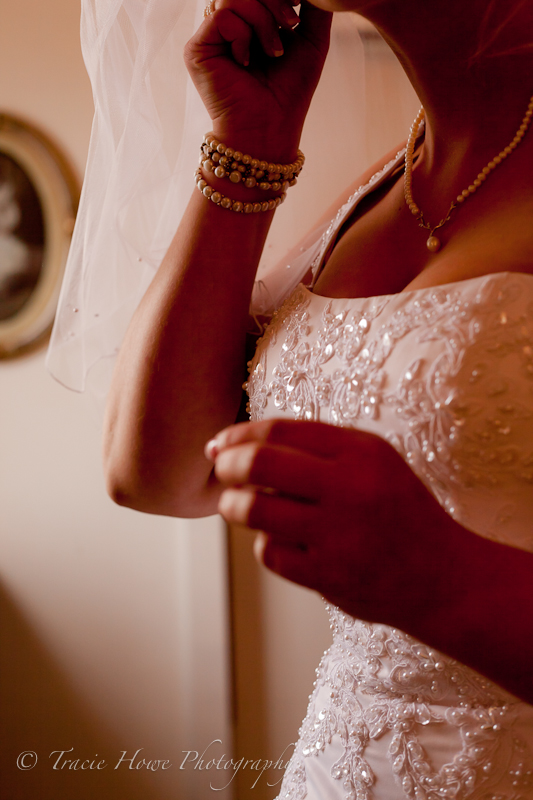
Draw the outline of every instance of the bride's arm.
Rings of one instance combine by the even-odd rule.
[[[130,325],[117,362],[106,412],[104,443],[104,458],[109,492],[116,502],[147,512],[171,515],[195,516],[216,511],[217,491],[209,479],[211,467],[202,455],[203,445],[220,428],[236,420],[245,374],[245,339],[250,295],[256,269],[272,213],[243,215],[226,211],[209,202],[197,192],[192,198],[179,229],[159,270]]]
[[[218,430],[236,419],[245,373],[245,342],[249,304],[254,277],[273,212],[241,214],[222,209],[195,191],[170,248],[128,330],[117,363],[107,408],[104,439],[104,459],[109,492],[118,503],[151,513],[182,516],[199,516],[215,512],[219,490],[203,453],[204,444]],[[206,20],[187,48],[186,61],[212,119],[215,136],[228,145],[274,163],[291,163],[295,158],[304,118],[327,52],[330,15],[303,3],[300,24],[293,32],[283,15],[292,6],[284,0],[270,0],[268,5],[237,0],[217,0],[217,12]],[[209,178],[209,184],[234,200],[265,200],[262,190],[236,187],[229,180]],[[251,65],[246,69],[252,32],[260,40],[262,52],[251,54]],[[279,25],[284,31],[285,56],[279,56]]]

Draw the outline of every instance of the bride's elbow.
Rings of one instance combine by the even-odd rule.
[[[116,426],[108,424],[104,432],[103,447],[103,469],[106,489],[109,496],[113,502],[120,506],[147,513],[167,515],[171,515],[163,498],[161,482],[152,477],[146,463],[146,459],[140,457],[130,443],[135,440],[132,434],[128,437],[120,436]],[[129,446],[124,444],[129,441]]]
[[[182,518],[197,518],[217,513],[218,496],[207,480],[191,480],[191,476],[176,476],[162,475],[156,470],[145,466],[108,457],[104,459],[104,473],[107,492],[112,501],[120,506],[144,513]]]
[[[141,479],[139,473],[133,467],[126,468],[115,462],[110,458],[104,458],[104,475],[107,492],[112,501],[117,505],[146,513],[161,514],[168,513],[163,508],[162,500],[156,487],[152,488],[149,482]]]
[[[109,414],[104,428],[103,447],[103,468],[107,493],[115,504],[133,510],[156,515],[189,518],[205,516],[216,513],[218,501],[217,485],[212,476],[212,466],[202,453],[197,458],[174,442],[171,446],[161,437],[140,436],[138,431],[120,424]]]

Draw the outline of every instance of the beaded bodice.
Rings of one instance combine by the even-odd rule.
[[[533,551],[533,531],[531,526],[533,469],[533,276],[502,273],[438,287],[373,298],[330,299],[319,296],[300,286],[277,313],[258,346],[247,385],[251,418],[284,415],[362,429],[384,437],[396,448],[451,515],[468,528],[486,536]]]
[[[533,797],[533,708],[518,702],[481,676],[395,629],[356,620],[328,605],[333,633],[333,643],[319,665],[314,689],[292,761],[287,771],[279,800],[406,800],[441,800],[445,798],[480,800],[523,800]],[[312,790],[321,771],[329,781],[327,791],[315,794]]]
[[[391,296],[351,299],[328,299],[299,286],[278,311],[257,347],[247,386],[251,419],[280,416],[321,421],[368,431],[389,440],[452,516],[477,533],[533,551],[531,527],[533,464],[533,276],[505,273]],[[356,620],[329,606],[334,642],[320,663],[308,713],[279,798],[286,800],[323,798],[345,800],[437,800],[441,798],[516,800],[533,797],[533,710],[468,668],[440,654],[400,631]],[[320,787],[325,774],[329,783],[326,795]]]
[[[325,298],[300,285],[284,302],[259,342],[247,385],[251,419],[282,416],[357,428],[381,436],[396,448],[441,504],[459,522],[478,534],[533,551],[533,276],[501,273],[432,288],[370,298]],[[397,630],[356,620],[328,605],[334,642],[322,659],[306,717],[280,795],[280,800],[429,800],[523,800],[533,797],[533,710],[476,673]],[[325,234],[318,258],[326,251],[329,239],[350,210],[345,207]]]

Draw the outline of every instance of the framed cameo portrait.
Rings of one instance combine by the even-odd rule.
[[[22,120],[0,113],[0,359],[17,356],[46,341],[52,325],[79,197],[78,183],[72,170],[57,148],[38,130]]]

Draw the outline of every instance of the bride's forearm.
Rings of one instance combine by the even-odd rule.
[[[195,192],[178,232],[163,263],[130,326],[118,360],[107,412],[104,452],[109,491],[117,502],[148,512],[181,516],[195,516],[215,512],[219,491],[203,452],[204,443],[222,428],[235,421],[245,377],[245,340],[249,302],[256,270],[273,212],[243,214],[224,209]],[[207,141],[210,158],[208,183],[216,191],[236,201],[262,202],[282,196],[285,180],[272,179],[264,191],[255,184],[257,173],[283,174],[291,184],[296,170],[297,149],[302,127],[327,54],[331,14],[304,3],[298,17],[276,4],[251,2],[239,5],[238,16],[229,9],[213,9],[185,48],[185,63],[212,121],[218,148],[226,142],[239,165],[237,172],[246,172],[245,153],[268,165],[243,181],[212,174],[229,162],[218,159]],[[293,170],[268,169],[269,164],[295,166]]]
[[[198,516],[215,512],[218,493],[216,482],[211,480],[211,466],[203,455],[204,443],[221,428],[234,421],[239,407],[245,371],[245,343],[249,303],[257,266],[273,213],[239,214],[218,207],[195,191],[178,232],[155,278],[132,321],[119,355],[107,408],[104,439],[104,459],[109,492],[116,502],[143,511],[167,515]]]

